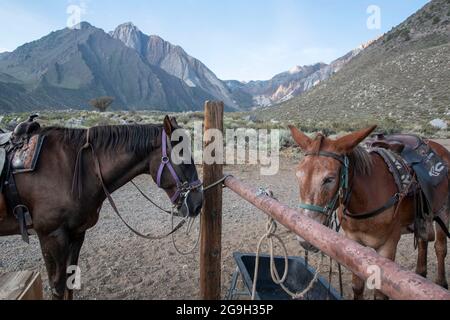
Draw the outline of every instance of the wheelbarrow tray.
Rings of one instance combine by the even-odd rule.
[[[292,299],[280,286],[273,282],[270,272],[270,255],[260,255],[258,277],[257,282],[255,300],[290,300]],[[285,286],[293,292],[301,292],[310,284],[317,270],[306,264],[305,260],[301,257],[288,257],[289,268],[288,275],[285,282]],[[252,290],[256,258],[256,254],[234,253],[234,257],[243,280],[244,284],[250,293]],[[306,295],[304,300],[342,300],[342,298],[336,290],[320,275],[312,288]],[[280,276],[283,276],[285,260],[284,257],[275,256],[275,266]]]

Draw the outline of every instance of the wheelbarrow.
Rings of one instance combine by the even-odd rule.
[[[227,300],[233,300],[242,296],[251,297],[255,267],[256,258],[256,254],[234,253],[234,257],[237,267],[233,275],[230,288],[226,297]],[[270,272],[270,255],[260,255],[258,277],[257,281],[255,299],[258,300],[293,300],[279,285],[273,282]],[[293,292],[302,292],[310,283],[314,277],[316,270],[307,264],[302,257],[288,257],[289,269],[285,284],[288,289]],[[312,288],[305,296],[304,300],[342,300],[340,294],[320,275]],[[284,257],[274,257],[275,262],[275,266],[279,274],[283,274],[285,261]],[[237,290],[237,284],[240,276],[244,284],[244,291]]]

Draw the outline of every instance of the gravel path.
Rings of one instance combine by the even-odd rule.
[[[188,256],[177,255],[170,239],[155,241],[145,241],[130,233],[114,214],[109,205],[105,203],[100,220],[96,227],[89,231],[81,253],[80,266],[82,270],[82,289],[75,293],[75,299],[194,299],[198,298],[199,278],[198,272],[199,264],[198,251]],[[223,242],[223,296],[227,291],[235,266],[232,256],[233,252],[255,252],[257,243],[265,228],[266,216],[228,190],[224,190]],[[227,167],[225,170],[254,186],[270,187],[280,201],[294,207],[297,201],[298,193],[294,172],[297,161],[284,159],[278,176],[260,177],[258,168],[249,166]],[[128,221],[142,231],[161,234],[170,229],[169,216],[159,213],[145,202],[131,186],[127,185],[113,195]],[[30,246],[22,243],[19,237],[0,238],[0,272],[34,269],[41,270],[47,284],[47,278],[38,242],[34,237]],[[398,262],[407,269],[414,270],[416,258],[411,235],[402,239],[399,247]],[[168,200],[151,182],[148,177],[139,177],[136,181],[147,190],[158,203],[168,204]],[[304,255],[293,235],[280,227],[280,232],[287,245],[290,255]],[[344,271],[345,295],[347,299],[351,297],[351,276],[349,272]],[[195,236],[187,237],[182,233],[176,236],[178,244],[193,243]],[[435,270],[434,250],[430,250],[429,275],[433,279]],[[328,264],[325,265],[323,275],[328,276]],[[334,274],[333,286],[337,287],[337,275]],[[316,265],[318,261],[312,260],[311,264]],[[446,273],[450,280],[450,269]],[[46,285],[46,295],[50,294]]]

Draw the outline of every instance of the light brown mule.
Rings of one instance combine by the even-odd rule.
[[[394,179],[383,159],[377,153],[369,153],[358,145],[375,130],[375,126],[343,137],[336,140],[332,140],[320,134],[313,140],[294,127],[290,126],[291,133],[295,141],[308,156],[303,159],[296,170],[300,188],[300,202],[308,206],[326,207],[339,191],[342,162],[328,155],[347,156],[349,160],[349,184],[352,189],[351,196],[346,206],[349,212],[355,215],[366,213],[381,208],[398,192]],[[339,220],[347,237],[363,245],[375,249],[380,255],[395,261],[397,246],[402,234],[409,233],[409,227],[414,223],[414,198],[406,197],[398,204],[369,219],[358,220],[344,215],[344,207],[342,199],[337,203]],[[440,227],[436,225],[436,235],[435,249],[438,263],[436,283],[448,289],[445,271],[445,260],[447,253],[447,237]],[[428,243],[420,241],[416,272],[424,276],[427,272],[427,251]],[[365,283],[354,274],[353,279],[353,290],[355,299],[363,299]],[[440,217],[448,227],[449,221],[448,184],[444,182],[440,188],[447,198],[447,204],[441,211]],[[430,141],[430,146],[446,163],[450,165],[450,154],[443,146]],[[303,213],[321,223],[326,223],[327,216],[314,210],[302,209]],[[375,299],[386,298],[382,293],[375,291]],[[314,249],[307,243],[301,241],[302,246],[306,249]]]

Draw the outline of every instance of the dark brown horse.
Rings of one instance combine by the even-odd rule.
[[[166,162],[171,159],[162,159],[163,150],[162,145],[164,137],[170,137],[178,127],[175,120],[166,117],[163,125],[140,125],[95,127],[88,130],[59,128],[44,128],[39,134],[46,136],[37,170],[33,173],[15,176],[17,184],[23,203],[32,211],[33,227],[39,239],[54,299],[73,298],[73,292],[66,287],[67,266],[78,264],[79,255],[87,230],[93,227],[99,219],[99,213],[106,196],[100,181],[93,150],[100,165],[101,175],[107,190],[111,193],[125,185],[138,175],[150,174],[155,182],[159,181],[159,185],[173,201],[180,216],[197,216],[202,208],[203,196],[200,188],[193,188],[188,195],[180,192],[179,182],[188,183],[199,180],[194,162],[176,165],[171,162],[169,169]],[[19,225],[10,210],[6,210],[4,199],[0,199],[1,216],[7,216],[0,224],[0,236],[19,235]],[[84,151],[76,170],[76,160],[80,150],[86,145],[87,139],[93,148]],[[74,172],[80,172],[78,181],[81,192],[73,192],[73,184]],[[170,144],[167,153],[170,158]]]
[[[383,159],[377,153],[369,153],[358,145],[373,132],[376,127],[368,128],[343,137],[336,140],[332,140],[319,134],[316,139],[312,139],[291,125],[291,132],[295,141],[307,155],[298,166],[297,173],[300,189],[300,197],[302,212],[308,216],[322,223],[327,224],[328,216],[320,210],[329,206],[333,209],[338,208],[338,218],[347,237],[361,244],[375,249],[380,255],[395,261],[397,246],[402,234],[409,233],[410,227],[414,222],[414,197],[407,197],[395,205],[383,208],[398,191],[393,177]],[[448,287],[445,270],[445,260],[447,253],[447,240],[446,235],[440,226],[436,226],[435,239],[435,249],[438,263],[436,283],[446,288]],[[423,276],[427,274],[427,254],[428,242],[419,240],[419,253],[416,272]],[[342,181],[342,170],[345,161],[348,161],[349,182],[352,192],[349,200],[340,198],[339,192]],[[450,214],[448,204],[448,182],[443,182],[440,188],[440,196],[445,197],[447,203],[440,212],[440,217],[448,228]],[[450,165],[450,154],[443,146],[430,141],[429,145],[446,163]],[[353,279],[353,289],[355,299],[362,299],[364,291],[364,282],[354,274]],[[379,213],[370,218],[358,219],[353,217],[369,212],[374,212],[380,208]],[[308,244],[301,240],[302,245],[307,249],[314,249]],[[380,292],[376,292],[376,298],[385,298]]]

